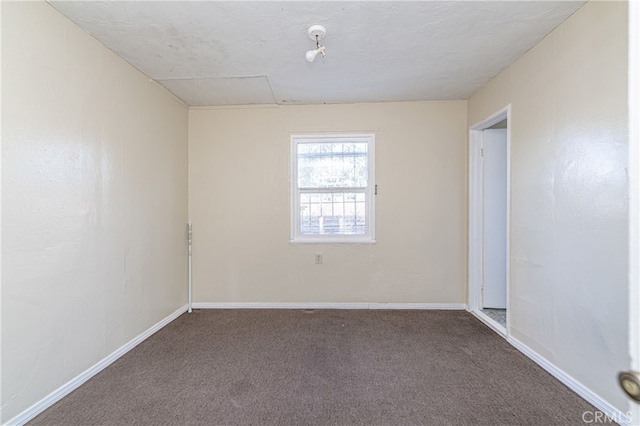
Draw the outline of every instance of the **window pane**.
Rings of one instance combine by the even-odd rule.
[[[300,193],[300,235],[362,235],[366,234],[365,193]]]
[[[368,145],[365,141],[356,143],[303,143],[297,145],[298,183],[299,188],[322,188],[333,187],[344,188],[348,187],[357,188],[367,188],[368,173],[367,162],[367,153]]]

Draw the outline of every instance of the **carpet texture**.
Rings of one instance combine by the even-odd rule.
[[[72,393],[31,421],[31,425],[449,425],[583,425],[583,413],[594,408],[551,376],[468,313],[463,311],[293,310],[197,310],[190,314],[185,314],[148,339]]]

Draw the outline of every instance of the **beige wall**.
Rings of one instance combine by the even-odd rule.
[[[102,359],[186,303],[187,141],[187,108],[44,2],[2,2],[2,361],[2,424]]]
[[[194,229],[194,302],[356,302],[465,303],[466,257],[466,101],[305,106],[191,109],[189,129],[190,183],[190,214]],[[290,135],[319,132],[374,132],[376,136],[376,182],[380,190],[376,200],[376,245],[291,245],[290,234],[289,161]],[[323,265],[314,265],[314,253],[323,253]]]
[[[497,76],[470,99],[468,105],[468,123],[473,124],[511,103],[511,249],[510,326],[512,335],[617,408],[626,411],[628,403],[616,384],[616,373],[629,366],[627,336],[628,325],[627,292],[628,239],[627,130],[627,6],[625,2],[589,2],[524,56]]]

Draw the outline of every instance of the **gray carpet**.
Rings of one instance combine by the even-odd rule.
[[[595,409],[540,368],[467,312],[455,311],[277,310],[202,310],[181,316],[62,400],[31,421],[31,425],[389,425],[583,425],[582,414]]]

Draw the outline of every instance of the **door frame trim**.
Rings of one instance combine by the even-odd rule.
[[[640,44],[640,5],[636,2],[629,2],[628,7],[629,38],[628,43],[628,104],[629,164],[629,303],[629,327],[628,348],[631,370],[640,371],[640,262],[640,191],[640,121],[638,117],[640,110],[640,97],[638,93],[640,86],[640,55],[638,51]],[[636,422],[640,422],[640,405],[628,399],[629,411]]]
[[[509,104],[497,112],[469,127],[468,158],[468,260],[468,310],[491,328],[506,338],[509,338],[510,311],[510,266],[511,194],[511,105]],[[481,296],[483,276],[483,210],[482,206],[483,198],[483,162],[482,151],[484,139],[483,131],[507,118],[507,177],[506,252],[506,301],[507,309],[506,328],[502,326],[481,312]]]

